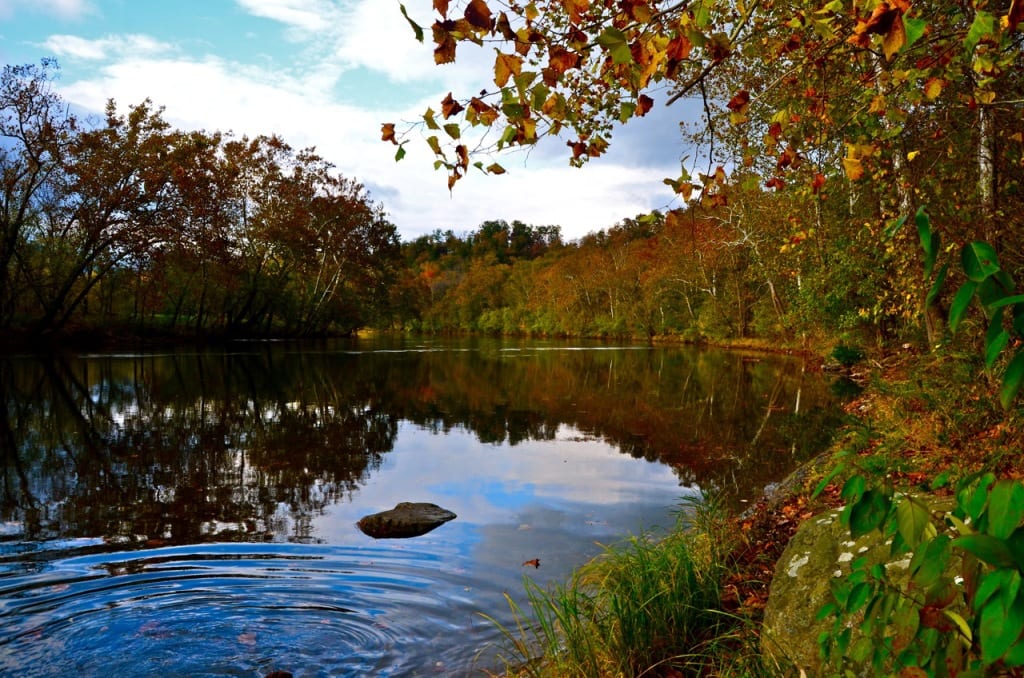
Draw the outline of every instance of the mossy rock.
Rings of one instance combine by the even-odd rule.
[[[817,676],[823,673],[823,663],[819,652],[818,639],[821,634],[832,630],[834,620],[831,616],[819,622],[816,618],[818,611],[832,600],[831,590],[832,582],[850,574],[852,561],[865,556],[872,564],[883,563],[894,584],[901,586],[908,582],[911,554],[904,554],[895,560],[889,559],[890,545],[877,530],[854,540],[840,519],[840,509],[834,509],[805,520],[791,539],[776,565],[765,612],[762,636],[762,652],[784,666],[793,666],[793,675]],[[955,501],[947,497],[918,497],[924,500],[933,513],[944,513],[954,509]],[[872,675],[869,670],[862,675]]]

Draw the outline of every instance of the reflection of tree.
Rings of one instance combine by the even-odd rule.
[[[392,448],[398,420],[376,406],[366,383],[326,380],[306,361],[297,361],[280,370],[262,355],[149,356],[130,359],[0,361],[0,435],[5,436],[2,495],[3,517],[24,520],[27,536],[42,538],[70,534],[183,543],[214,539],[246,539],[309,538],[311,517],[353,492],[380,463],[380,455]]]
[[[682,483],[725,488],[736,497],[751,496],[819,448],[832,425],[826,384],[804,372],[799,361],[751,360],[740,355],[684,349],[505,351],[484,341],[477,350],[364,353],[257,345],[247,353],[217,352],[71,360],[0,360],[0,440],[3,452],[0,504],[3,519],[22,521],[31,539],[70,535],[181,543],[215,539],[309,539],[312,519],[330,505],[350,497],[392,448],[401,419],[433,430],[468,429],[486,443],[553,440],[562,424],[605,440],[634,457],[670,464]]]

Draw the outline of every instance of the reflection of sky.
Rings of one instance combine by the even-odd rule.
[[[683,489],[669,467],[624,455],[609,444],[580,435],[564,425],[554,441],[525,441],[516,445],[480,443],[473,433],[457,428],[446,434],[436,434],[406,422],[401,425],[394,450],[386,454],[380,469],[347,503],[334,505],[315,523],[313,536],[328,543],[357,545],[374,542],[353,525],[361,516],[391,508],[400,501],[432,502],[457,513],[458,518],[421,537],[410,540],[381,540],[377,545],[400,549],[454,548],[461,562],[452,566],[515,583],[524,573],[534,576],[533,568],[522,568],[523,561],[540,558],[544,569],[540,576],[561,578],[601,550],[597,543],[610,543],[651,528],[671,526],[681,499],[694,490]]]

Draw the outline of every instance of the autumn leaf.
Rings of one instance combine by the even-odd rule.
[[[743,112],[747,109],[750,98],[750,93],[746,90],[741,90],[733,96],[727,104],[727,108],[731,111],[738,112]]]
[[[584,19],[583,15],[589,8],[589,0],[562,0],[563,7],[569,16],[570,21],[574,24],[579,24]]]
[[[436,11],[444,17],[447,18],[448,12],[449,0],[433,0],[433,6]]]
[[[465,18],[474,27],[484,30],[490,30],[493,22],[491,11],[484,0],[471,0],[465,11]]]
[[[442,114],[445,119],[449,119],[452,115],[456,115],[465,109],[464,107],[456,101],[454,99],[450,91],[442,103]]]
[[[924,94],[927,99],[932,100],[936,99],[941,93],[946,83],[942,78],[933,77],[928,79],[925,83],[924,88]]]
[[[397,146],[398,143],[395,137],[395,127],[394,123],[384,123],[382,126],[382,141],[390,141]]]
[[[906,44],[907,40],[905,25],[900,16],[897,16],[896,20],[893,21],[890,30],[883,36],[883,51],[887,60],[891,60],[894,55]]]
[[[816,173],[812,182],[812,192],[815,194],[819,193],[826,183],[826,179],[824,175],[820,173]]]
[[[523,562],[521,566],[531,566],[535,568],[540,568],[540,561],[539,557],[534,559],[528,560]]]
[[[475,97],[470,100],[469,111],[467,114],[467,118],[471,124],[482,124],[489,127],[500,117],[499,112],[487,103]]]
[[[494,68],[495,75],[494,82],[499,87],[504,87],[512,75],[520,75],[522,67],[522,58],[516,55],[504,54],[498,51]]]
[[[486,167],[486,171],[491,174],[500,175],[505,173],[506,171],[500,164],[494,163]]]
[[[652,109],[654,102],[652,98],[642,93],[638,98],[636,110],[635,114],[640,117],[644,116]]]
[[[864,171],[860,158],[850,157],[845,157],[842,162],[847,177],[852,181],[857,181],[862,178]]]

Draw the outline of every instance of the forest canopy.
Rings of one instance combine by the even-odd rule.
[[[0,81],[0,331],[46,337],[81,329],[147,331],[155,328],[176,334],[215,335],[346,333],[371,323],[384,308],[382,291],[392,278],[399,245],[396,229],[358,181],[341,176],[311,149],[295,150],[278,136],[236,137],[228,133],[174,130],[163,118],[163,111],[147,99],[120,114],[113,100],[96,120],[76,117],[52,87],[58,64],[48,59],[37,65],[5,66]]]

